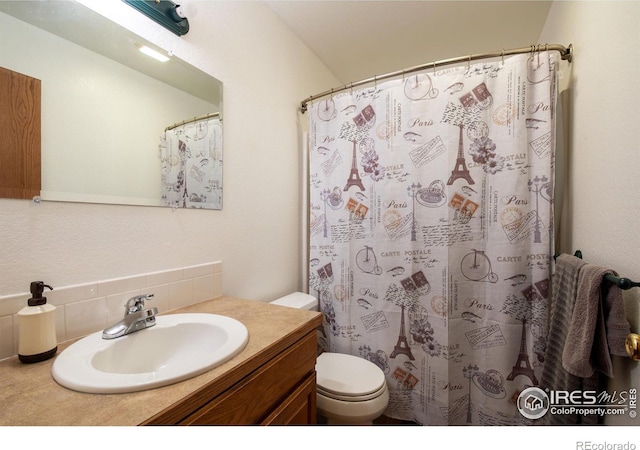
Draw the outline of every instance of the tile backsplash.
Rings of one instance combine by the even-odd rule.
[[[147,305],[157,307],[160,313],[183,307],[222,295],[222,262],[218,261],[199,265],[108,280],[79,285],[61,287],[53,286],[54,290],[44,290],[48,303],[56,306],[56,329],[58,342],[78,338],[103,329],[121,319],[124,314],[124,305],[129,298],[143,294],[155,294]],[[17,354],[18,346],[18,311],[26,306],[31,294],[27,293],[8,296],[0,296],[0,360]]]

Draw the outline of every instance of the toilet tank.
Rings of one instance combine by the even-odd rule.
[[[296,292],[285,296],[271,302],[270,303],[282,306],[292,307],[292,308],[309,310],[318,311],[318,303],[315,297],[305,293],[300,292]]]

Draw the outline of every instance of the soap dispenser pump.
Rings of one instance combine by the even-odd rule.
[[[35,281],[30,284],[30,289],[32,297],[28,300],[28,306],[21,309],[18,313],[19,338],[18,355],[20,361],[24,363],[33,363],[43,361],[52,357],[57,353],[57,342],[55,322],[55,315],[56,307],[47,303],[47,299],[42,295],[45,287],[53,290],[53,288],[41,281]]]

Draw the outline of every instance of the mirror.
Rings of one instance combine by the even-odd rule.
[[[137,50],[142,45],[159,50],[153,45],[88,8],[73,1],[0,1],[0,66],[42,80],[42,179],[41,196],[42,200],[216,209],[222,208],[222,82],[173,56],[162,64]],[[191,121],[196,118],[206,118],[201,121]]]

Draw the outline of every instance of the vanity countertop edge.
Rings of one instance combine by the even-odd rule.
[[[286,349],[322,324],[322,313],[284,307],[262,302],[224,296],[165,313],[207,313],[223,315],[237,319],[249,329],[249,340],[244,350],[228,361],[203,374],[181,382],[159,388],[138,392],[122,394],[92,394],[77,392],[63,387],[56,383],[51,374],[52,365],[55,358],[35,364],[21,364],[16,356],[0,362],[0,426],[48,425],[59,426],[131,426],[171,419],[172,411],[179,411],[181,404],[198,402],[202,392],[212,395],[220,394]],[[74,341],[68,341],[59,345],[59,354]]]

